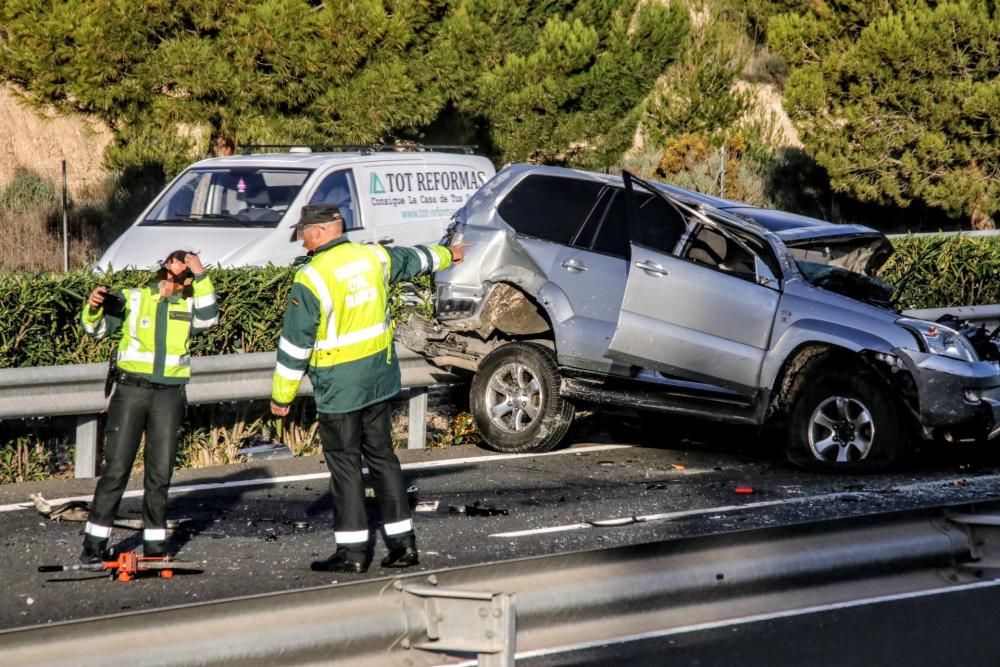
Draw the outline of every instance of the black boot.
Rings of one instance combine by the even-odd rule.
[[[382,567],[393,568],[406,568],[419,563],[418,553],[415,542],[415,536],[412,532],[395,538],[387,538],[386,542],[389,549],[389,553],[381,562]]]
[[[91,565],[102,562],[108,558],[107,549],[107,540],[99,540],[86,536],[83,543],[83,547],[78,560],[83,564]]]
[[[311,570],[321,572],[339,572],[359,574],[367,571],[370,565],[370,560],[364,551],[350,550],[338,547],[335,553],[327,559],[314,561],[311,564]]]

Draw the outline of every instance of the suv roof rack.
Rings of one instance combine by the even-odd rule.
[[[403,144],[322,144],[318,145],[302,144],[243,144],[237,146],[237,150],[245,156],[257,152],[283,151],[293,153],[332,152],[358,152],[362,154],[368,154],[376,152],[419,152],[432,151],[455,152],[472,155],[477,145],[401,143]]]

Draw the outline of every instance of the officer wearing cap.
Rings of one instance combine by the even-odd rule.
[[[104,464],[86,525],[81,562],[92,563],[103,559],[117,511],[142,438],[145,432],[143,519],[143,553],[147,556],[167,556],[166,515],[168,489],[171,480],[185,404],[185,386],[190,378],[189,337],[218,323],[218,307],[214,290],[197,254],[179,250],[169,254],[153,280],[143,287],[112,292],[100,285],[90,295],[80,317],[86,334],[97,339],[118,336],[116,387],[110,399],[105,429]]]
[[[344,220],[335,204],[305,206],[296,232],[311,258],[296,274],[287,303],[273,380],[271,410],[276,416],[286,416],[304,375],[308,372],[314,391],[324,458],[331,473],[336,551],[328,559],[312,562],[312,570],[359,573],[367,570],[370,564],[369,534],[362,474],[362,454],[367,462],[383,524],[388,554],[382,561],[382,567],[406,567],[419,563],[414,531],[400,465],[392,448],[389,400],[401,390],[400,369],[393,352],[393,333],[388,311],[389,285],[448,268],[450,264],[462,261],[464,245],[400,247],[353,243],[343,236]]]

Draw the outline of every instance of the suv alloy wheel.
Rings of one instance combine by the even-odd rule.
[[[826,373],[804,389],[793,405],[788,432],[787,454],[790,461],[806,468],[829,472],[857,472],[878,470],[886,467],[896,458],[905,440],[905,434],[896,404],[877,377],[855,371],[840,370]]]
[[[560,377],[554,354],[548,348],[532,343],[507,343],[493,350],[481,362],[471,384],[470,395],[470,408],[479,430],[486,444],[492,449],[503,452],[541,452],[550,450],[558,444],[571,425],[574,413],[573,405],[559,396]]]

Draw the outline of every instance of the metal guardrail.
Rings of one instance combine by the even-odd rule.
[[[927,320],[934,321],[947,314],[976,323],[995,323],[1000,322],[1000,304],[991,304],[989,305],[967,306],[959,306],[947,308],[923,309],[918,309],[903,311],[906,316]]]
[[[75,474],[78,478],[95,476],[97,461],[98,415],[106,410],[108,399],[103,395],[107,363],[5,369],[0,369],[0,420],[39,417],[77,415]],[[205,404],[269,398],[276,355],[272,352],[192,357],[192,377],[187,389],[188,404]],[[410,390],[409,409],[410,425],[408,443],[409,448],[425,447],[427,402],[426,389],[434,385],[457,380],[455,376],[431,365],[420,356],[405,348],[397,345],[403,387]],[[312,395],[312,386],[307,376],[303,381],[299,395]]]
[[[94,477],[97,465],[98,415],[106,410],[107,401],[103,393],[107,365],[102,363],[75,365],[0,369],[0,420],[70,415],[77,415],[75,462],[75,477],[80,478]],[[275,352],[192,357],[192,377],[187,389],[188,403],[203,404],[265,399],[270,396],[272,375],[275,363]],[[441,383],[455,381],[456,377],[430,364],[422,357],[402,346],[397,346],[396,351],[400,363],[403,387],[410,390],[409,424],[408,448],[425,447],[426,388]],[[903,311],[909,316],[932,321],[949,313],[974,322],[1000,323],[1000,304],[985,305]],[[299,395],[312,395],[312,384],[305,377]]]
[[[525,559],[350,584],[234,599],[0,632],[0,664],[10,667],[45,665],[101,666],[133,661],[139,646],[145,665],[310,665],[333,660],[346,667],[440,665],[473,654],[481,667],[513,667],[516,658],[563,656],[570,663],[574,652],[604,647],[610,657],[625,644],[686,627],[760,615],[790,615],[846,601],[954,592],[991,583],[1000,559],[999,504],[934,508],[689,538],[610,549]]]
[[[970,230],[948,231],[912,233],[906,233],[886,234],[887,238],[893,239],[897,238],[916,237],[949,237],[953,236],[984,237],[995,236],[1000,235],[1000,230]]]

